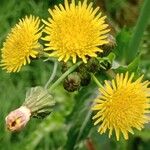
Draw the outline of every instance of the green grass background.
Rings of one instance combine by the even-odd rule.
[[[30,65],[24,66],[19,73],[8,74],[4,70],[0,69],[0,150],[16,150],[21,149],[34,150],[71,150],[73,149],[86,150],[86,144],[87,140],[84,140],[88,137],[92,138],[96,150],[104,149],[113,150],[133,149],[136,150],[146,150],[150,149],[150,134],[149,125],[141,132],[136,132],[134,136],[130,136],[130,140],[128,141],[121,140],[120,142],[116,142],[115,138],[108,139],[107,135],[99,135],[92,123],[87,117],[91,115],[90,108],[91,99],[94,98],[96,94],[93,89],[96,89],[95,85],[91,84],[88,88],[83,88],[79,93],[69,94],[61,86],[56,89],[55,96],[58,105],[50,116],[43,120],[32,119],[23,131],[16,133],[11,133],[5,129],[5,116],[12,110],[21,105],[25,98],[25,94],[28,88],[39,85],[44,85],[48,79],[52,70],[53,63],[49,61],[43,62],[42,58],[33,61]],[[18,21],[18,20],[26,15],[32,14],[41,18],[47,18],[48,14],[47,9],[63,1],[64,0],[0,0],[0,44],[1,48],[7,34],[10,30]],[[121,1],[117,0],[109,1],[111,0],[101,1],[106,6],[107,14],[112,22],[118,23],[118,31],[116,35],[118,44],[117,48],[120,61],[125,57],[125,52],[120,53],[121,49],[125,49],[130,39],[131,32],[136,21],[128,26],[128,24],[121,27],[115,18],[115,14],[119,11],[122,6],[126,6],[129,2],[125,0]],[[150,48],[149,46],[150,28],[148,27],[144,34],[143,40],[140,49],[142,49],[142,56],[140,62],[140,67],[145,75],[145,79],[150,79],[150,62],[149,60],[150,56],[149,52]],[[83,131],[81,127],[84,127],[83,122],[87,123]],[[59,67],[57,76],[60,76],[60,67]],[[96,6],[100,1],[94,1]],[[83,132],[82,136],[79,135]],[[140,8],[140,5],[136,6]]]

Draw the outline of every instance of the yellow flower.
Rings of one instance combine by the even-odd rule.
[[[105,81],[105,86],[99,89],[100,93],[100,97],[96,99],[96,104],[91,108],[96,111],[97,111],[97,114],[92,118],[96,120],[94,124],[96,125],[100,122],[100,128],[99,126],[98,132],[101,134],[105,133],[108,128],[109,132],[109,138],[112,134],[113,129],[114,130],[116,135],[118,141],[120,137],[120,133],[122,133],[125,139],[128,139],[128,132],[134,134],[133,130],[131,129],[135,128],[139,130],[143,128],[145,123],[148,123],[150,118],[146,114],[150,112],[148,109],[150,108],[150,103],[149,105],[150,99],[149,100],[150,94],[150,88],[147,87],[150,83],[149,81],[141,82],[143,77],[144,76],[142,76],[135,81],[134,82],[132,81],[134,76],[134,74],[133,73],[130,77],[127,72],[125,75],[121,74],[117,74],[115,80],[114,78],[111,82]]]
[[[20,20],[19,19],[19,23],[15,25],[16,26],[12,28],[10,33],[8,35],[5,42],[4,42],[2,50],[2,57],[1,66],[9,72],[19,72],[22,66],[28,64],[26,63],[30,63],[30,57],[35,58],[37,58],[36,57],[38,53],[38,49],[40,48],[40,44],[38,42],[39,38],[40,38],[42,33],[40,31],[42,27],[38,27],[40,26],[40,21],[38,17],[31,16],[27,17],[26,15],[26,17]]]
[[[96,57],[96,52],[103,52],[102,48],[97,47],[108,43],[107,37],[107,33],[111,30],[107,29],[108,25],[105,22],[105,20],[106,16],[101,17],[101,13],[99,11],[99,6],[95,9],[93,9],[92,5],[93,5],[92,1],[88,6],[87,0],[84,0],[82,4],[80,0],[76,6],[75,1],[76,0],[72,0],[71,4],[68,3],[68,0],[65,0],[64,5],[59,4],[59,6],[55,6],[53,11],[50,9],[48,10],[52,18],[48,18],[48,22],[43,20],[46,26],[44,31],[48,34],[42,39],[46,41],[47,41],[45,51],[51,51],[50,56],[58,57],[59,62],[60,61],[62,60],[66,62],[68,61],[71,56],[74,64],[75,63],[77,59],[77,57],[81,58],[86,64],[87,60],[85,56]]]

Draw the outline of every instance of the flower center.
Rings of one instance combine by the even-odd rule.
[[[59,50],[60,46],[65,52],[66,50],[67,54],[70,50],[70,52],[79,53],[79,54],[84,51],[94,46],[97,46],[98,44],[96,39],[99,37],[98,26],[94,24],[93,17],[88,14],[90,16],[87,16],[87,14],[82,14],[81,12],[77,11],[72,11],[68,15],[66,11],[65,14],[53,18],[55,22],[54,29],[55,32],[52,36],[51,34],[52,39],[51,42],[57,43],[56,46]]]
[[[138,93],[140,93],[140,90],[133,86],[129,87],[122,87],[116,91],[114,92],[109,101],[106,102],[106,105],[108,109],[106,111],[105,116],[108,115],[109,120],[114,126],[116,125],[122,127],[120,128],[124,128],[124,126],[133,125],[136,118],[136,122],[140,122],[141,119],[144,113],[145,104],[143,100],[143,95]]]

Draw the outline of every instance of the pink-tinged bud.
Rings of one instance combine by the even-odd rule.
[[[7,130],[14,131],[18,131],[25,127],[27,123],[30,119],[31,113],[29,109],[25,106],[21,106],[21,107],[9,113],[9,114],[5,119],[7,128],[9,129]]]

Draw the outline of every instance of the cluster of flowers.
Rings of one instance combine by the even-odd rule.
[[[37,17],[31,15],[19,20],[19,23],[12,28],[3,45],[1,66],[9,72],[18,72],[23,65],[29,64],[32,58],[36,58],[45,55],[49,57],[56,57],[60,61],[69,62],[71,58],[74,65],[81,60],[83,63],[87,63],[90,58],[97,58],[99,54],[104,52],[102,45],[109,44],[108,35],[109,31],[107,23],[105,23],[106,16],[102,16],[98,7],[94,9],[92,2],[88,4],[87,0],[84,0],[82,4],[80,0],[77,5],[74,0],[69,4],[68,0],[65,0],[64,5],[60,4],[53,9],[49,9],[50,16],[47,21],[42,19],[42,21]],[[128,132],[133,133],[133,128],[140,130],[142,129],[145,123],[149,122],[150,118],[145,114],[149,113],[150,103],[149,105],[150,90],[148,87],[150,83],[149,81],[142,82],[143,75],[136,80],[134,78],[134,73],[130,74],[128,72],[124,74],[117,74],[115,78],[110,81],[105,81],[105,85],[99,88],[99,95],[92,106],[92,110],[97,111],[97,112],[93,119],[96,119],[94,125],[100,124],[98,131],[101,134],[109,130],[109,138],[114,130],[118,141],[120,137],[120,133],[122,133],[125,139],[128,139]],[[7,116],[6,121],[9,129],[14,131],[16,128],[20,128],[26,124],[32,114],[22,106],[17,112],[26,113],[29,117],[19,121],[16,115],[16,111],[11,113]],[[44,46],[40,43],[40,39],[44,41]],[[45,38],[43,35],[44,32]]]
[[[39,42],[40,38],[46,41],[44,51],[48,52],[50,57],[54,56],[58,58],[59,61],[64,60],[64,63],[68,61],[71,56],[74,64],[77,60],[77,56],[82,59],[86,64],[87,60],[85,56],[96,57],[96,52],[102,52],[103,50],[97,47],[99,46],[108,43],[106,34],[111,30],[107,29],[108,25],[104,23],[107,16],[101,17],[101,13],[98,13],[99,9],[98,6],[94,11],[92,7],[92,2],[88,6],[86,0],[81,4],[80,0],[77,6],[76,6],[74,1],[69,5],[67,0],[65,0],[65,8],[63,5],[55,6],[54,10],[48,9],[51,16],[47,21],[44,20],[40,21],[39,17],[31,16],[25,18],[20,20],[18,24],[14,27],[8,35],[3,45],[2,52],[2,62],[1,66],[9,72],[13,72],[20,71],[21,67],[27,63],[30,63],[30,57],[34,58],[38,57],[38,56],[41,51],[41,46]],[[48,35],[42,38],[42,32],[44,32]],[[45,23],[45,26],[40,24]]]

